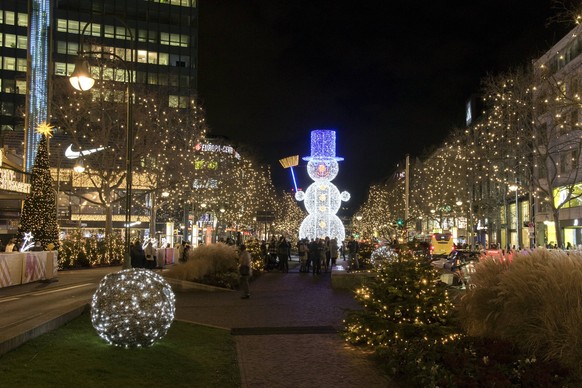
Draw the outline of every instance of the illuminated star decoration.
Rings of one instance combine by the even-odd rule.
[[[25,233],[24,234],[23,241],[22,245],[20,249],[20,252],[24,252],[29,250],[30,248],[34,246],[34,237],[32,233],[31,232],[27,232]]]
[[[49,124],[45,122],[42,122],[36,129],[37,132],[48,137],[49,138],[52,136],[54,127]]]

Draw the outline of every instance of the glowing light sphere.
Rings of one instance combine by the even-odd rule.
[[[349,200],[350,196],[347,192],[340,193],[337,187],[331,182],[337,175],[339,171],[338,161],[344,160],[336,156],[335,131],[329,130],[313,130],[311,134],[311,156],[302,158],[308,161],[307,170],[309,175],[314,181],[303,194],[302,190],[296,193],[295,198],[299,201],[305,201],[305,205],[308,215],[301,224],[299,232],[299,238],[315,239],[328,237],[337,239],[338,243],[345,239],[345,229],[342,222],[336,214],[341,206],[341,202]]]
[[[99,336],[111,344],[123,347],[147,347],[165,336],[173,321],[175,313],[175,296],[169,284],[159,275],[152,271],[139,268],[133,268],[106,275],[101,281],[92,299],[91,308],[91,315],[92,323]]]

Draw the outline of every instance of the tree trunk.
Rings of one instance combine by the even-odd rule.
[[[559,209],[552,209],[553,218],[554,222],[556,238],[557,247],[559,248],[563,248],[563,236],[560,225],[559,213]]]
[[[113,226],[112,219],[112,210],[111,206],[106,206],[104,207],[105,211],[105,238],[109,237],[112,233]]]

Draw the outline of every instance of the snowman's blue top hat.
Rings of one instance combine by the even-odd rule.
[[[341,157],[336,157],[336,132],[333,130],[313,130],[311,133],[311,155],[302,159],[307,161],[320,159],[325,160],[334,159],[332,160],[341,161],[345,159]]]

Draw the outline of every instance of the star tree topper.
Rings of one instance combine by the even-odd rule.
[[[43,135],[47,136],[47,138],[50,138],[52,136],[54,127],[47,123],[46,122],[42,122],[36,129],[37,132]]]

